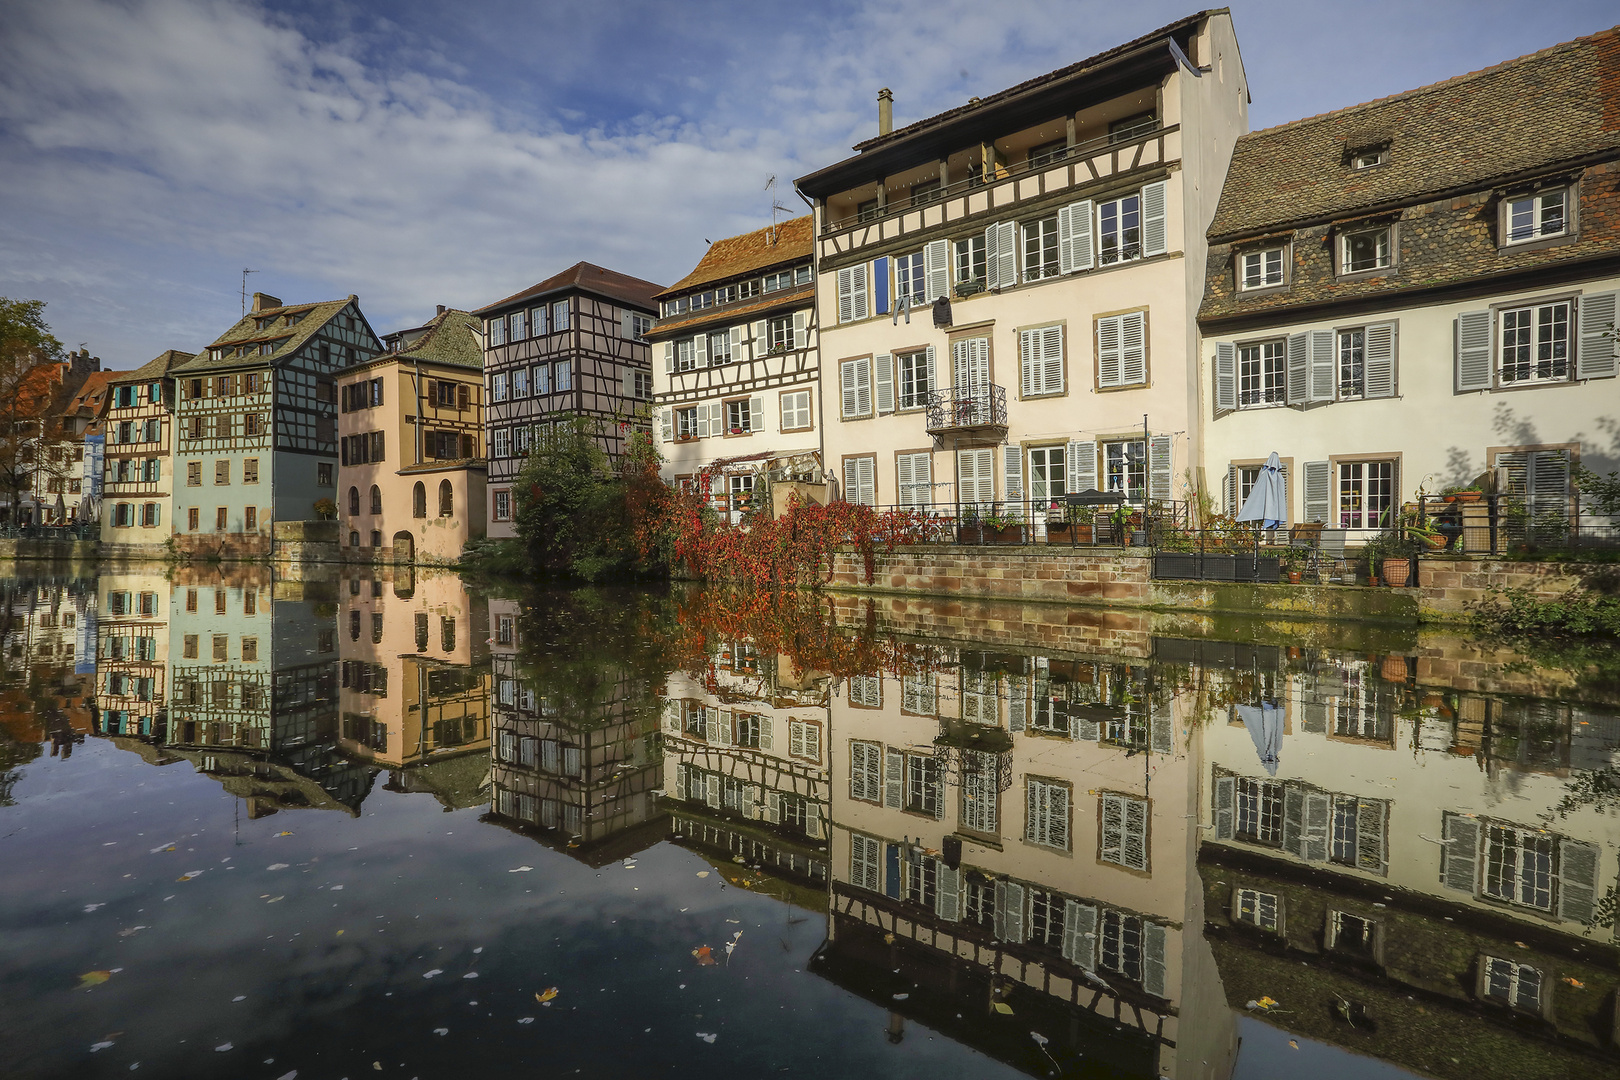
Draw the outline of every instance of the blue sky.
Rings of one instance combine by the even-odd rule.
[[[256,268],[248,286],[295,302],[355,294],[379,332],[423,321],[438,303],[474,308],[585,259],[665,283],[686,273],[711,240],[768,222],[767,177],[780,177],[779,201],[799,208],[790,179],[847,155],[851,144],[875,133],[875,90],[893,87],[899,125],[1083,58],[1193,12],[1190,3],[1053,0],[885,0],[881,3],[525,3],[514,0],[241,3],[210,0],[7,0],[0,50],[0,295],[46,299],[51,324],[69,348],[85,341],[110,369],[131,369],[167,348],[199,349],[238,317],[241,268]],[[1302,0],[1237,0],[1232,9],[1259,128],[1423,85],[1613,25],[1613,0],[1319,3]]]

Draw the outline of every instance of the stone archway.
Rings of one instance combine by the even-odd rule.
[[[414,538],[409,532],[401,531],[394,535],[392,543],[392,562],[409,565],[414,563]]]

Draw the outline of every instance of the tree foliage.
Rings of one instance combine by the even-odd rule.
[[[61,433],[45,424],[48,416],[59,403],[57,399],[62,388],[56,367],[66,359],[62,344],[51,332],[44,318],[44,301],[0,298],[0,491],[9,497],[7,507],[17,507],[22,492],[32,488],[37,467],[52,458],[46,447]]]

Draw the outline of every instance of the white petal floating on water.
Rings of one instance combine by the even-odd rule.
[[[532,1024],[535,1018],[532,1016],[519,1018],[518,1023],[523,1025]]]
[[[266,869],[271,871],[275,871],[287,868],[290,864],[279,862],[268,865]]]
[[[464,979],[475,979],[479,977],[479,974],[476,972],[468,972],[461,977]]]
[[[115,1044],[111,1041],[103,1041],[92,1044],[89,1048],[90,1053],[95,1053],[101,1050],[112,1047]]]
[[[292,1070],[282,1076],[277,1080],[296,1080],[298,1074],[296,1070]]]
[[[525,865],[509,870],[508,873],[529,872],[533,870],[532,866]]]
[[[484,951],[482,947],[477,947],[472,950],[475,955],[480,954]]]
[[[233,1002],[240,1002],[246,1000],[246,995],[239,995],[232,998]]]
[[[101,903],[94,903],[86,905],[82,910],[86,913],[91,913],[102,907],[106,906],[104,901]]]
[[[443,974],[442,969],[435,968],[425,973],[422,977],[425,979],[430,979],[439,974]]]
[[[340,884],[341,885],[335,885],[330,887],[330,891],[339,891],[343,890],[344,886]]]
[[[433,1029],[433,1033],[440,1036],[443,1036],[449,1034],[449,1029],[444,1027],[441,1027]]]
[[[717,1037],[717,1033],[706,1033],[698,1032],[696,1036],[709,1044],[714,1043]]]
[[[233,1043],[227,1042],[214,1048],[216,1052],[227,1052],[233,1049]]]

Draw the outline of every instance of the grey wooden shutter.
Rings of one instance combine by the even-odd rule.
[[[999,269],[1000,263],[997,257],[998,227],[995,223],[986,228],[985,233],[986,279],[985,284],[987,289],[993,289],[999,287]]]
[[[1096,322],[1097,352],[1097,375],[1099,387],[1107,388],[1121,386],[1121,316],[1099,318]]]
[[[700,331],[693,339],[693,361],[696,368],[708,367],[708,333]]]
[[[1283,834],[1283,848],[1290,854],[1298,856],[1302,855],[1303,849],[1305,801],[1305,792],[1291,783],[1285,787],[1284,795]]]
[[[1288,405],[1303,405],[1309,400],[1310,380],[1310,342],[1308,333],[1302,332],[1287,336],[1286,361],[1285,398]]]
[[[1022,446],[1010,445],[1003,450],[1004,464],[1004,477],[1005,481],[1004,498],[1008,503],[1021,504],[1024,498],[1022,463]]]
[[[668,408],[659,410],[662,441],[668,443],[674,440],[674,430],[672,414],[672,410]]]
[[[1120,380],[1122,385],[1146,385],[1147,379],[1146,312],[1136,311],[1119,316],[1121,331],[1121,349]]]
[[[1217,839],[1232,839],[1234,832],[1235,792],[1235,776],[1217,776],[1214,780],[1214,824]]]
[[[758,320],[752,324],[752,333],[753,339],[752,352],[753,358],[757,359],[765,356],[769,353],[768,324],[766,320]]]
[[[877,414],[882,415],[892,413],[895,409],[895,385],[893,356],[885,352],[875,357],[875,391]]]
[[[808,342],[808,312],[801,310],[793,313],[794,341],[793,347],[797,351],[801,351],[807,348]]]
[[[1073,494],[1097,488],[1097,454],[1096,443],[1092,441],[1070,441],[1066,448],[1067,492]]]
[[[1148,496],[1150,500],[1169,501],[1172,496],[1172,479],[1173,437],[1169,435],[1154,435],[1148,441],[1148,463],[1149,471]]]
[[[857,361],[845,361],[840,365],[841,387],[841,418],[850,419],[859,416],[858,407],[858,396]]]
[[[925,350],[925,358],[927,385],[930,392],[939,388],[936,376],[936,346],[928,345]]]
[[[1220,413],[1234,411],[1237,407],[1237,365],[1235,345],[1231,342],[1216,342],[1214,374],[1214,382],[1215,412]]]
[[[852,318],[857,320],[866,318],[869,314],[868,293],[868,265],[863,263],[850,268],[852,287],[851,294]]]
[[[1224,492],[1224,510],[1229,515],[1235,515],[1239,508],[1237,501],[1237,469],[1235,465],[1229,465],[1227,469]]]
[[[1481,829],[1480,823],[1475,819],[1448,812],[1443,816],[1442,857],[1440,876],[1441,883],[1447,888],[1471,894],[1475,893],[1477,885],[1477,870]]]
[[[1328,522],[1331,510],[1331,463],[1327,461],[1304,462],[1304,520],[1310,522]]]
[[[1579,301],[1579,330],[1576,358],[1576,378],[1582,379],[1615,377],[1620,366],[1620,337],[1615,334],[1619,293],[1611,292],[1583,295]]]
[[[1161,181],[1145,185],[1141,190],[1143,256],[1154,256],[1166,253],[1168,244],[1166,212],[1166,182]]]
[[[1366,326],[1364,341],[1364,398],[1386,398],[1396,396],[1396,364],[1398,337],[1398,322],[1391,321]]]
[[[1361,799],[1357,809],[1357,867],[1382,875],[1386,873],[1388,865],[1386,828],[1387,824],[1387,801],[1378,799]]]
[[[961,919],[960,908],[962,874],[959,869],[953,869],[936,859],[936,890],[935,913],[940,919],[953,922]]]
[[[854,362],[856,389],[856,415],[863,417],[873,416],[873,398],[871,358],[864,358]]]
[[[1023,330],[1019,332],[1021,393],[1024,398],[1036,395],[1038,358],[1035,354],[1038,346],[1038,331]]]
[[[1066,960],[1086,970],[1094,970],[1096,962],[1097,938],[1096,929],[1098,913],[1096,906],[1082,904],[1072,899],[1064,899],[1064,930],[1062,946],[1062,955]]]
[[[753,396],[749,402],[749,431],[762,432],[766,427],[765,416],[765,400],[763,396]]]
[[[1094,207],[1091,200],[1082,200],[1069,206],[1070,242],[1070,263],[1068,272],[1077,272],[1091,269],[1094,264],[1094,248],[1093,235]],[[1063,247],[1060,231],[1060,253]]]
[[[900,808],[902,804],[904,772],[904,754],[896,749],[890,748],[885,751],[886,760],[885,771],[884,796],[885,806],[892,809]]]
[[[1492,355],[1492,312],[1486,310],[1459,313],[1456,323],[1455,358],[1455,391],[1460,392],[1487,390],[1493,386]]]
[[[852,321],[854,317],[853,298],[853,267],[846,267],[838,270],[836,276],[838,312],[838,322],[843,323]]]
[[[1558,914],[1561,919],[1588,924],[1593,923],[1600,856],[1600,849],[1592,844],[1562,837],[1558,842]]]
[[[1065,389],[1065,368],[1063,348],[1063,326],[1051,326],[1039,331],[1040,344],[1039,359],[1042,393],[1062,393]]]
[[[633,315],[631,311],[627,310],[622,310],[620,320],[621,337],[628,339],[634,339],[633,326]]]
[[[1072,206],[1064,206],[1059,208],[1057,215],[1057,241],[1060,275],[1067,275],[1073,271],[1072,260]]]
[[[949,295],[949,243],[945,240],[937,240],[924,245],[924,267],[925,295],[930,302]]]
[[[1337,362],[1334,331],[1329,330],[1314,330],[1310,332],[1309,357],[1309,374],[1306,400],[1311,403],[1330,402],[1336,400]]]
[[[1166,932],[1164,926],[1145,922],[1143,928],[1143,946],[1142,987],[1148,994],[1161,998],[1166,998]]]
[[[1316,792],[1307,792],[1305,796],[1304,819],[1301,854],[1309,862],[1327,862],[1329,836],[1332,818],[1332,800],[1327,794]]]
[[[664,350],[664,369],[667,374],[673,374],[675,367],[675,343],[672,341],[666,341],[663,346]]]

